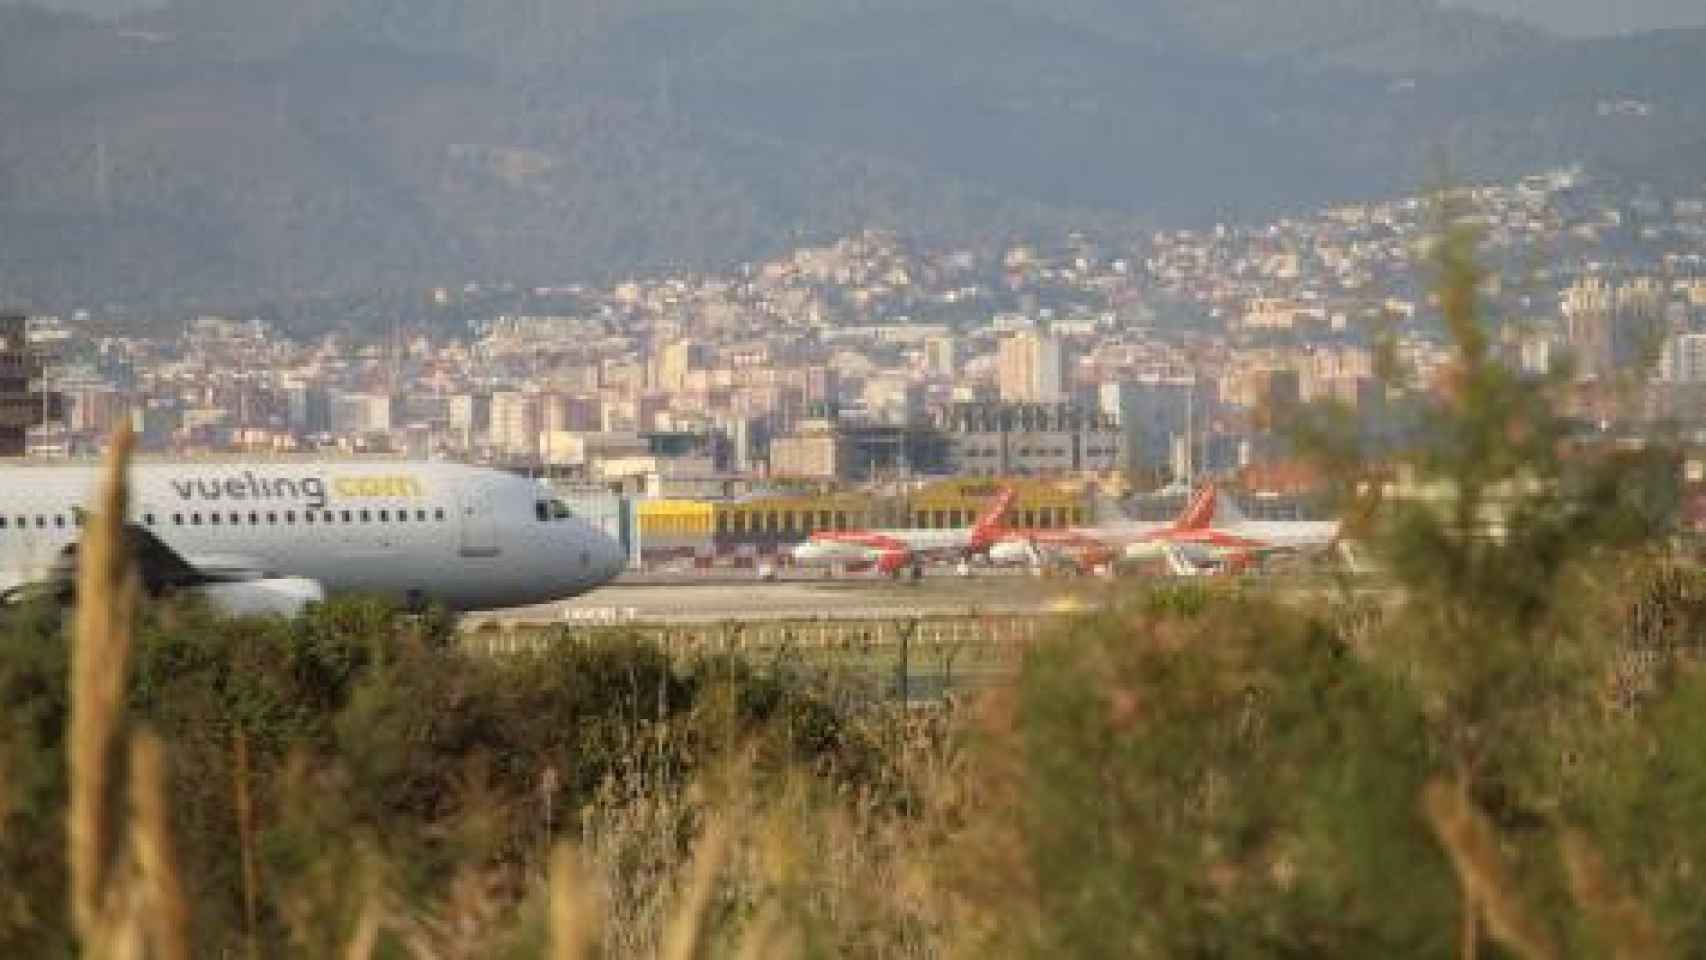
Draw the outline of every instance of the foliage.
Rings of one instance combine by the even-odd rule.
[[[213,954],[240,946],[244,914],[234,749],[244,742],[261,882],[260,925],[302,950],[320,954],[348,936],[357,911],[331,877],[362,877],[412,904],[440,899],[467,865],[487,865],[516,877],[558,838],[577,835],[582,810],[608,801],[614,783],[657,797],[676,795],[743,744],[757,743],[764,767],[780,774],[797,763],[812,765],[832,782],[877,783],[886,761],[852,716],[768,671],[718,659],[676,663],[656,648],[635,643],[587,647],[565,644],[545,653],[496,659],[460,654],[381,604],[351,600],[327,605],[296,620],[224,621],[193,605],[155,608],[139,625],[128,697],[130,713],[171,743],[175,811],[186,874],[193,879],[200,952]],[[0,686],[10,705],[0,729],[6,802],[0,853],[7,865],[9,909],[0,923],[0,951],[13,955],[64,952],[70,936],[56,907],[65,881],[54,823],[65,802],[66,649],[55,610],[33,607],[10,613],[0,633]],[[674,839],[685,851],[691,830]]]

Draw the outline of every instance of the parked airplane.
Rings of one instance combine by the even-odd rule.
[[[1135,560],[1166,559],[1175,569],[1182,558],[1196,565],[1241,565],[1276,554],[1326,550],[1338,540],[1340,526],[1339,521],[1254,521],[1247,519],[1230,499],[1221,498],[1213,484],[1207,484],[1193,505],[1198,512],[1197,520],[1206,515],[1207,521],[1189,525],[1179,524],[1128,544],[1124,550],[1125,558]]]
[[[396,598],[409,605],[439,602],[454,610],[488,609],[544,602],[583,593],[612,579],[626,564],[621,546],[551,497],[533,481],[491,469],[444,463],[261,462],[228,464],[142,463],[131,467],[131,501],[125,536],[136,553],[144,586],[152,593],[170,590],[198,591],[227,613],[293,613],[331,593],[368,593]],[[74,582],[74,559],[84,517],[105,471],[96,466],[0,465],[0,600],[14,600],[35,588],[63,592]]]
[[[1003,531],[989,551],[989,559],[995,563],[1019,565],[1026,564],[1036,567],[1064,566],[1087,572],[1114,561],[1131,545],[1173,532],[1203,529],[1211,521],[1215,507],[1214,493],[1206,486],[1196,493],[1174,521],[1121,521],[1093,526],[1047,530]]]
[[[960,559],[988,551],[1003,528],[1003,519],[1016,497],[1012,488],[1002,487],[970,528],[818,531],[791,551],[793,560],[802,565],[820,565],[838,562],[874,562],[879,572],[896,575],[909,567],[917,577],[928,559]]]

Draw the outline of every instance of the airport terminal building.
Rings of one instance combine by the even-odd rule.
[[[873,529],[959,529],[971,526],[998,489],[997,482],[980,478],[956,478],[925,483],[914,488],[892,493],[842,493],[759,496],[728,500],[655,499],[634,502],[630,553],[638,567],[673,566],[751,566],[783,556],[788,548],[809,538],[814,531]],[[1019,477],[1001,482],[1014,488],[1016,497],[1006,523],[1017,529],[1053,529],[1093,522],[1091,497],[1073,486]]]

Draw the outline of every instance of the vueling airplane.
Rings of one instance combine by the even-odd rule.
[[[125,530],[149,593],[177,590],[201,593],[218,608],[233,614],[270,613],[293,614],[330,593],[362,593],[391,597],[410,606],[440,603],[454,610],[489,609],[545,602],[586,592],[614,578],[626,564],[622,547],[528,479],[489,469],[446,463],[144,463],[132,465],[130,511]],[[13,600],[35,589],[63,591],[73,582],[77,541],[105,471],[97,466],[13,465],[0,467],[0,600]]]

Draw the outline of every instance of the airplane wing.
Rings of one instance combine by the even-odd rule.
[[[122,529],[123,543],[135,560],[143,589],[152,597],[177,590],[192,590],[202,594],[213,604],[230,615],[271,614],[295,615],[310,603],[325,599],[325,591],[318,582],[301,578],[271,577],[256,565],[235,561],[235,557],[225,562],[191,562],[141,525],[126,523]],[[44,595],[65,603],[75,602],[79,543],[68,544],[39,579],[16,578],[13,583],[0,583],[0,603],[13,603],[27,597]]]
[[[203,572],[142,526],[127,522],[122,529],[125,548],[133,555],[144,589],[151,595],[156,595],[168,589],[188,587],[217,581],[221,578]],[[47,584],[62,585],[67,592],[75,587],[79,543],[74,542],[63,549],[48,570]]]

